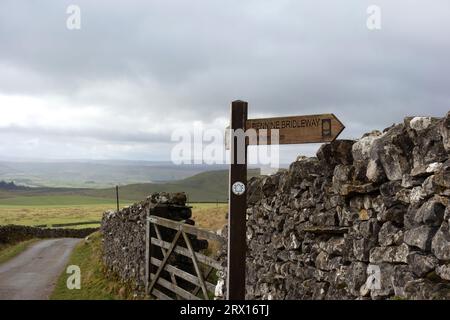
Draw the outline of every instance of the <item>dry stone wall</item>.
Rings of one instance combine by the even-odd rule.
[[[450,204],[450,113],[444,118],[418,117],[405,119],[403,123],[389,127],[382,132],[372,131],[356,141],[340,140],[322,146],[314,158],[299,157],[286,171],[270,176],[250,179],[248,185],[247,234],[248,245],[246,294],[248,299],[385,299],[396,298],[419,299],[450,299]]]
[[[53,228],[40,228],[28,226],[14,225],[4,225],[0,227],[0,244],[10,244],[34,238],[83,238],[98,230],[98,228],[71,229]]]

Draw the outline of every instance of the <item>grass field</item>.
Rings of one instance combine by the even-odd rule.
[[[228,205],[219,203],[220,204],[204,203],[195,203],[190,205],[194,208],[192,208],[192,219],[196,222],[196,226],[213,231],[215,232],[223,227],[227,222],[226,216],[228,209]]]
[[[100,221],[103,213],[108,210],[115,210],[116,204],[113,200],[75,195],[52,195],[40,196],[36,195],[34,196],[19,196],[11,198],[0,199],[0,225],[12,224],[25,225],[46,225],[72,223],[91,221]],[[193,216],[198,226],[215,231],[226,223],[225,217],[227,205],[225,204],[199,203],[190,204],[193,208]],[[129,200],[121,200],[121,207],[129,205],[133,202]],[[98,225],[84,225],[79,227],[86,227],[99,226]]]
[[[103,198],[98,198],[86,196],[72,195],[50,195],[46,196],[22,196],[3,199],[0,199],[0,206],[4,207],[31,206],[43,206],[47,207],[56,206],[89,205],[104,205],[106,204],[115,207],[116,205],[115,201]],[[126,199],[123,204],[130,203]]]
[[[4,199],[0,199],[0,224],[6,224],[31,225],[70,223],[89,221],[99,221],[104,211],[115,208],[115,203],[104,199],[98,199],[73,195],[54,195],[52,196],[21,196],[13,198]],[[92,225],[85,225],[82,227],[89,227]]]
[[[39,225],[44,225],[71,223],[90,221],[99,221],[106,210],[115,210],[116,206],[115,199],[115,188],[103,189],[57,188],[42,187],[34,188],[21,187],[16,190],[0,190],[0,224]],[[153,192],[186,192],[191,203],[195,202],[193,210],[194,218],[199,226],[215,231],[220,228],[225,222],[226,205],[222,204],[218,206],[214,203],[201,203],[210,201],[214,202],[219,201],[223,202],[227,200],[228,180],[228,170],[220,170],[201,173],[185,179],[164,183],[133,184],[119,187],[120,206],[123,207],[144,199]],[[249,170],[247,174],[251,177],[258,174],[259,170]],[[85,225],[82,227],[89,227],[93,225]]]
[[[89,221],[99,221],[105,211],[115,209],[116,205],[112,200],[95,198],[75,195],[54,195],[52,196],[22,196],[5,199],[0,199],[0,224],[5,225],[5,224],[32,225],[71,223]],[[120,205],[127,205],[131,202],[124,202]],[[82,227],[90,227],[93,225],[85,225]]]
[[[0,206],[0,224],[3,225],[9,224],[26,225],[45,225],[71,223],[90,221],[99,221],[106,210],[114,208],[111,206],[106,204],[104,205],[80,205],[67,207],[61,206],[41,206],[37,207],[31,206],[19,206],[15,207],[11,206]],[[83,227],[91,227],[91,225],[83,225]]]

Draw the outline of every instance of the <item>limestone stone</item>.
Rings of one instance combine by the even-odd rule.
[[[438,259],[446,261],[450,260],[450,237],[449,224],[450,216],[449,212],[450,212],[449,208],[447,208],[446,213],[446,218],[432,240],[431,250]]]
[[[450,264],[443,264],[445,265],[441,265],[436,268],[436,273],[441,279],[445,280],[450,281]]]
[[[431,241],[436,232],[435,228],[423,225],[424,226],[417,227],[406,231],[404,237],[405,243],[411,246],[416,247],[424,251],[430,250],[431,246]]]
[[[437,258],[432,255],[426,255],[416,252],[412,252],[414,253],[409,254],[407,258],[407,262],[410,267],[410,270],[416,275],[420,277],[424,276],[426,275],[437,267],[438,263],[439,262]]]

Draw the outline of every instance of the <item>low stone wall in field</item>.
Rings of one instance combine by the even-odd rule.
[[[0,227],[0,244],[8,244],[35,238],[84,238],[94,232],[98,230],[98,228],[74,229],[60,229],[40,228],[27,226],[13,225],[4,225]]]
[[[144,201],[136,203],[117,212],[110,211],[105,213],[102,220],[101,229],[104,238],[103,253],[103,259],[106,266],[111,272],[117,275],[123,280],[130,283],[139,293],[144,292],[145,286],[146,231],[146,221],[149,210],[152,215],[158,216],[177,221],[185,220],[186,223],[194,225],[194,221],[190,219],[192,214],[191,208],[186,206],[186,195],[183,193],[176,193],[172,194],[164,193],[154,193]],[[188,270],[192,269],[192,264],[183,257],[174,253],[171,260],[171,264],[176,266],[183,270]],[[191,238],[194,250],[206,249],[208,245],[207,241]],[[171,242],[175,231],[160,227],[163,240]],[[162,254],[159,248],[155,247],[154,256],[162,260]]]

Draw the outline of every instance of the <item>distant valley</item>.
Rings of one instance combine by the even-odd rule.
[[[214,170],[223,170],[228,168],[224,165],[175,165],[170,162],[130,161],[92,161],[82,160],[76,161],[72,160],[68,162],[62,161],[0,161],[0,181],[14,182],[17,185],[33,187],[76,188],[106,188],[118,185],[123,185],[141,183],[160,183],[181,180],[195,175],[202,172]]]
[[[226,202],[228,197],[228,170],[214,170],[200,173],[190,177],[178,180],[161,183],[137,183],[120,186],[119,191],[121,202],[128,203],[143,200],[149,195],[154,192],[186,192],[189,202]],[[115,200],[115,187],[103,188],[34,187],[8,188],[0,188],[0,205],[72,205],[111,202]],[[259,169],[250,169],[248,173],[249,177],[259,175]]]

